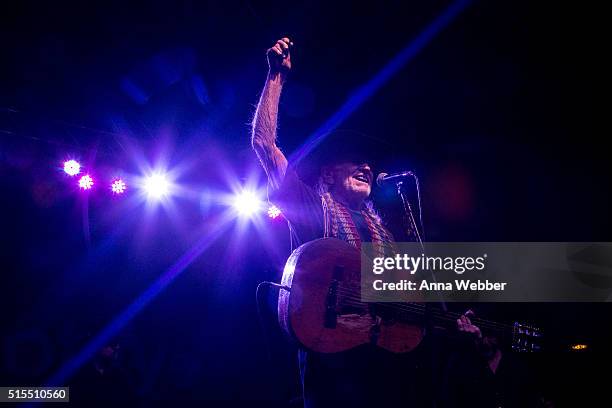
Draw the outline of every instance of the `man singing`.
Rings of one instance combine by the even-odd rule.
[[[293,243],[300,244],[323,237],[337,237],[360,249],[361,242],[389,243],[393,241],[393,236],[376,212],[369,198],[374,178],[371,163],[355,133],[342,145],[335,144],[333,149],[324,147],[327,152],[324,162],[318,161],[318,182],[313,187],[301,180],[295,169],[276,144],[278,108],[283,85],[291,68],[290,39],[282,38],[267,51],[269,71],[253,120],[252,145],[266,172],[268,179],[270,201],[279,207],[290,226]],[[414,352],[395,354],[368,344],[343,353],[323,354],[301,350],[299,355],[305,407],[330,406],[340,401],[345,406],[398,406],[413,407],[432,406],[433,397],[425,383],[429,376],[423,374],[423,357],[418,347]],[[467,317],[461,322],[460,329],[466,331],[476,331]],[[405,242],[415,235],[408,231],[406,236],[399,237]]]

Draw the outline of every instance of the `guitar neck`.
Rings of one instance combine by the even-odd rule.
[[[506,323],[474,317],[470,317],[471,323],[479,328],[483,336],[495,337],[501,342],[509,345],[513,351],[522,352],[534,352],[540,350],[542,334],[540,329],[534,326],[518,322]],[[375,307],[377,311],[383,310],[384,317],[384,310],[393,309],[395,316],[405,321],[414,321],[418,318],[423,325],[427,322],[435,327],[443,328],[448,333],[452,333],[457,332],[457,321],[464,315],[454,312],[444,311],[437,307],[419,303],[377,303]]]

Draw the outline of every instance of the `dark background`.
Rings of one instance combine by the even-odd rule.
[[[295,349],[283,339],[264,309],[265,331],[259,326],[254,289],[261,280],[278,280],[289,246],[285,223],[263,219],[258,225],[230,223],[220,230],[218,196],[249,179],[264,189],[265,180],[249,147],[249,124],[266,72],[265,49],[285,34],[294,40],[293,68],[281,105],[279,143],[287,153],[296,148],[352,94],[448,6],[448,1],[332,2],[256,2],[227,0],[210,2],[24,2],[3,6],[0,105],[0,169],[2,193],[2,385],[32,385],[42,383],[199,240],[217,233],[209,247],[126,326],[119,335],[121,366],[129,373],[130,387],[140,400],[168,399],[180,394],[195,400],[272,400],[282,403],[298,395]],[[593,4],[566,5],[556,2],[476,1],[341,126],[384,139],[395,147],[383,170],[413,169],[421,176],[426,239],[446,241],[610,241],[609,151],[595,92],[601,85],[597,71],[603,56],[603,12]],[[595,370],[605,368],[611,334],[608,305],[515,305],[493,318],[527,318],[546,329],[550,350],[536,361],[543,381],[559,403],[594,395],[599,386]],[[123,198],[113,198],[102,187],[104,176],[139,174],[144,164],[160,162],[176,169],[182,190],[167,206],[153,208],[138,200],[135,187]],[[78,158],[99,178],[98,190],[81,194],[58,167],[68,156]],[[591,346],[587,353],[568,353],[566,345],[583,340]],[[389,202],[395,198],[376,191],[376,198]],[[274,308],[272,295],[263,298]]]

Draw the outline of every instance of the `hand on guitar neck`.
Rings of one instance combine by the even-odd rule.
[[[462,332],[467,333],[473,336],[477,339],[482,339],[482,334],[479,327],[473,324],[470,319],[470,316],[474,316],[474,312],[472,310],[468,310],[462,315],[457,320],[457,326],[459,331]]]
[[[495,374],[496,372],[502,357],[502,353],[496,339],[488,336],[483,336],[480,328],[471,322],[470,317],[476,316],[472,310],[468,310],[457,319],[457,327],[459,331],[468,334],[478,348],[480,353],[487,361],[487,363],[491,371]]]

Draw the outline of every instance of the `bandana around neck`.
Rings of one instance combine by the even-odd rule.
[[[342,239],[359,250],[361,249],[361,239],[355,223],[352,218],[348,209],[345,205],[334,199],[330,193],[325,193],[321,196],[324,215],[324,237],[332,237]],[[360,211],[363,216],[371,236],[375,252],[377,256],[385,256],[394,253],[393,236],[382,224],[380,218],[368,208],[364,206]]]

